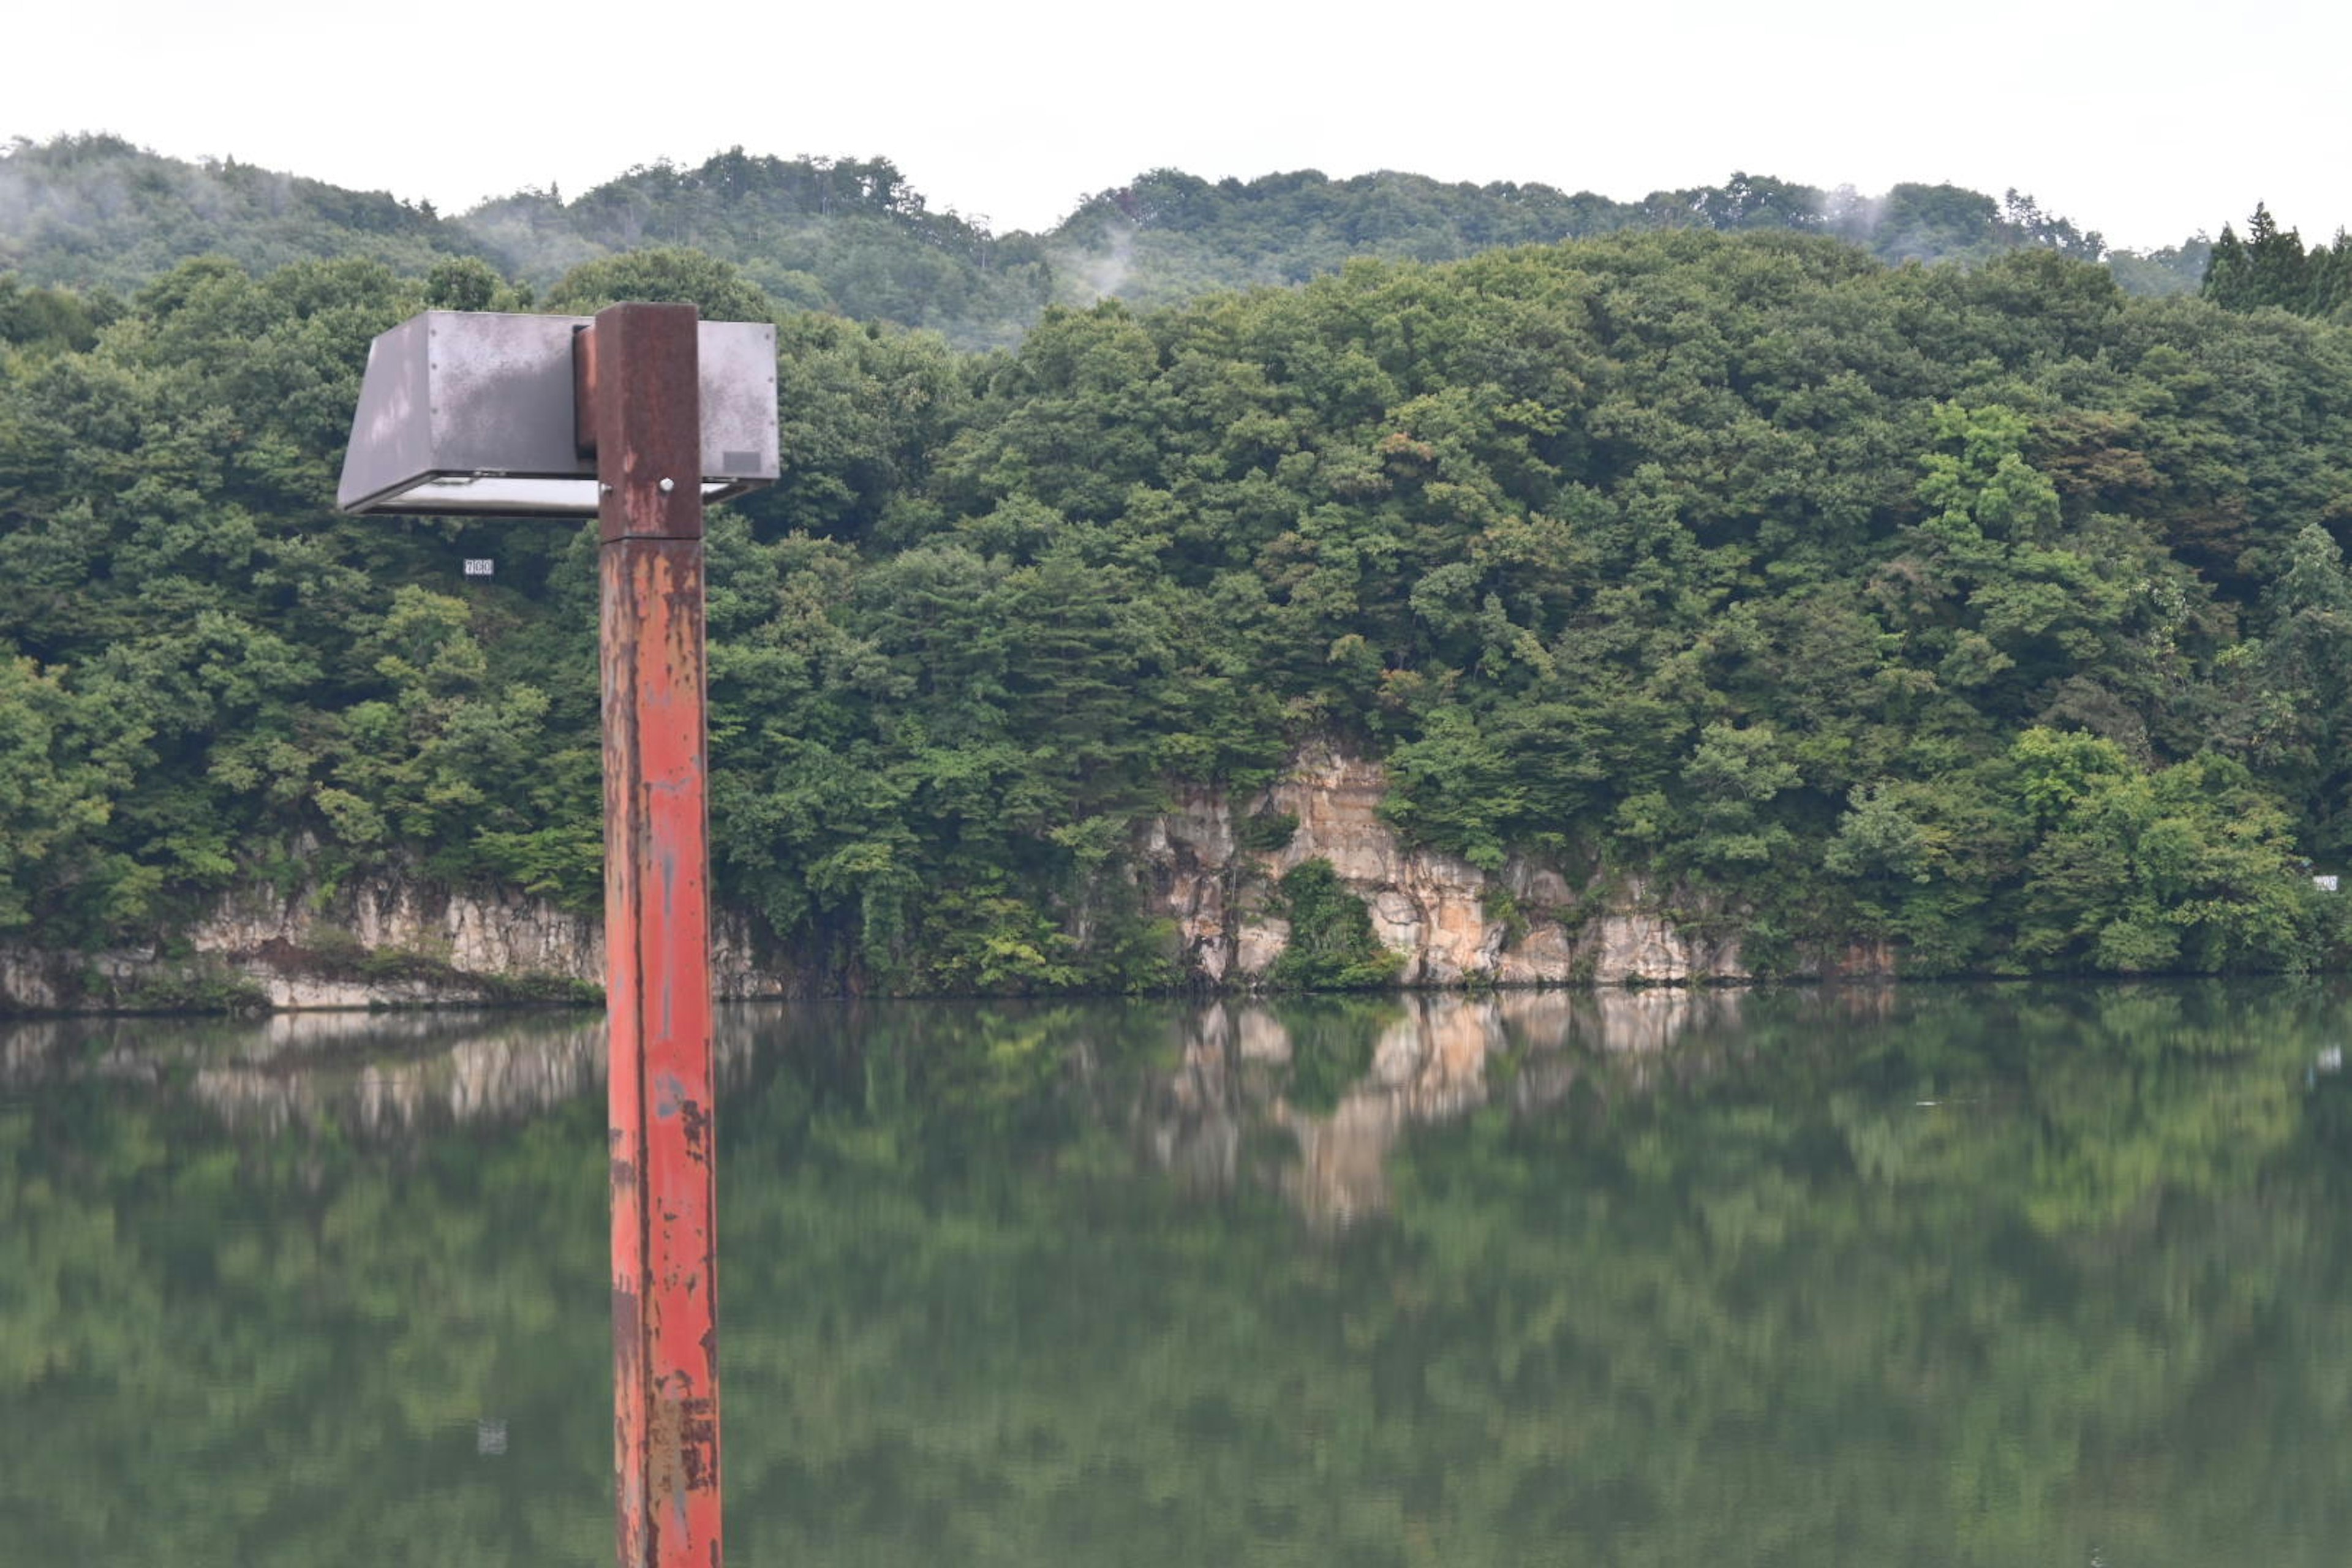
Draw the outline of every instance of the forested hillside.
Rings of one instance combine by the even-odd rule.
[[[782,304],[940,331],[960,347],[1010,346],[1053,304],[1089,305],[1106,297],[1160,306],[1224,289],[1305,281],[1362,257],[1440,262],[1513,245],[1660,229],[1813,232],[1849,240],[1884,261],[1981,261],[2014,248],[2042,248],[2108,265],[2127,291],[2154,295],[2196,291],[2209,258],[2202,238],[2145,255],[2105,249],[2103,239],[2012,190],[1996,198],[1947,184],[1903,184],[1875,196],[1736,172],[1722,185],[1655,192],[1631,202],[1533,184],[1452,184],[1398,172],[1333,180],[1313,171],[1213,182],[1163,169],[1080,201],[1068,217],[1045,234],[992,233],[985,220],[938,210],[887,160],[782,159],[730,150],[693,167],[642,166],[568,199],[553,187],[506,195],[459,216],[230,162],[192,164],[95,135],[16,145],[0,157],[0,268],[35,284],[132,290],[183,259],[220,254],[257,272],[301,259],[372,258],[415,277],[447,257],[480,256],[527,289],[544,289],[578,264],[654,247],[689,247],[730,262]]]
[[[362,193],[231,161],[194,163],[150,153],[110,136],[79,136],[35,144],[20,140],[0,153],[0,268],[29,282],[121,290],[138,287],[184,260],[207,254],[226,257],[257,272],[303,260],[363,256],[413,275],[448,256],[481,253],[485,247],[431,209],[380,193]]]
[[[2250,220],[2247,236],[2242,242],[2227,224],[2213,247],[2202,289],[2203,297],[2234,310],[2276,307],[2306,316],[2343,318],[2352,307],[2352,242],[2339,230],[2334,244],[2306,247],[2296,229],[2281,229],[2265,205],[2258,204]]]
[[[2336,533],[2352,522],[2352,333],[2281,312],[2126,297],[2103,268],[2041,246],[1966,267],[1890,267],[1832,237],[1640,233],[1433,264],[1358,261],[1309,283],[1144,312],[1119,302],[1049,312],[1015,350],[967,357],[939,340],[778,305],[722,260],[667,250],[590,261],[539,296],[565,309],[665,295],[779,321],[784,479],[712,519],[713,805],[722,896],[813,960],[880,987],[1046,989],[1164,982],[1168,953],[1126,874],[1135,825],[1185,784],[1256,784],[1303,739],[1333,738],[1386,758],[1399,830],[1486,866],[1531,856],[1588,889],[1637,875],[1691,921],[1735,922],[1766,973],[1803,942],[1885,937],[1911,972],[2257,968],[2333,961],[2339,909],[2305,874],[2352,858],[2352,587]],[[0,931],[81,945],[168,935],[194,902],[243,877],[327,878],[394,862],[594,906],[598,888],[592,533],[539,523],[348,521],[328,506],[368,338],[425,304],[513,304],[522,293],[478,258],[453,258],[412,279],[378,261],[306,262],[256,277],[223,260],[185,263],[125,299],[10,285],[0,304]],[[461,560],[496,557],[495,587],[466,587]]]

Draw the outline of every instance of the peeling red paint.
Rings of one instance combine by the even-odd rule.
[[[713,1156],[705,730],[704,596],[694,312],[689,306],[617,305],[596,317],[585,376],[601,484],[603,692],[605,749],[607,994],[610,1012],[617,1540],[621,1568],[671,1568],[721,1562]]]

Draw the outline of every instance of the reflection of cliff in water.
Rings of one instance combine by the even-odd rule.
[[[1148,1164],[1205,1194],[1282,1189],[1316,1217],[1341,1224],[1388,1207],[1386,1161],[1406,1127],[1448,1121],[1491,1103],[1521,1114],[1549,1113],[1580,1089],[1602,1098],[1645,1091],[1666,1075],[1700,1076],[1750,1048],[1738,1025],[1756,1007],[1743,990],[1656,988],[1211,1002],[782,1004],[721,1009],[717,1039],[722,1084],[744,1085],[758,1058],[801,1079],[821,1101],[850,1115],[894,1117],[919,1104],[959,1125],[974,1108],[1050,1101],[1077,1086],[1092,1114],[1134,1128]],[[331,1126],[363,1138],[394,1138],[483,1121],[511,1122],[603,1093],[606,1038],[601,1016],[579,1011],[441,1011],[402,1013],[285,1013],[257,1020],[75,1018],[0,1026],[0,1094],[69,1079],[111,1082],[195,1102],[242,1132]],[[1893,993],[1874,987],[1822,992],[1800,1011],[1884,1010]]]
[[[1605,1093],[1643,1090],[1663,1074],[1706,1071],[1710,1037],[1729,1037],[1738,1022],[1742,992],[1675,989],[1485,995],[1417,994],[1370,1003],[1208,1004],[1190,1020],[1178,1068],[1149,1086],[1139,1109],[1139,1129],[1148,1159],[1198,1192],[1227,1194],[1245,1181],[1277,1184],[1311,1218],[1339,1225],[1384,1212],[1389,1205],[1387,1161],[1406,1128],[1451,1121],[1487,1103],[1507,1103],[1516,1113],[1542,1113],[1589,1079]],[[1341,1058],[1346,1079],[1334,1097],[1312,1092]],[[1261,1128],[1286,1133],[1296,1153],[1267,1151]]]
[[[0,1032],[0,1087],[26,1087],[66,1078],[94,1077],[184,1093],[239,1131],[272,1132],[294,1126],[335,1126],[370,1138],[476,1122],[518,1121],[576,1099],[599,1096],[606,1068],[606,1029],[601,1016],[582,1012],[296,1012],[254,1020],[61,1019],[16,1026]],[[721,1038],[721,1067],[743,1056],[746,1043]]]

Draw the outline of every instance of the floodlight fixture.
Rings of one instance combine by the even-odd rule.
[[[593,432],[581,395],[594,322],[591,317],[436,310],[417,314],[373,342],[337,494],[338,509],[354,515],[596,516],[601,510]],[[773,325],[698,321],[700,491],[705,502],[719,501],[774,481],[780,469]]]

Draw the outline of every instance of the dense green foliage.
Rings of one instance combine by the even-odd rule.
[[[1049,312],[1013,352],[962,357],[940,340],[778,306],[723,259],[666,248],[587,261],[543,292],[574,310],[622,295],[696,300],[710,315],[777,315],[786,472],[711,527],[714,799],[721,894],[824,972],[896,989],[1020,991],[1166,984],[1171,953],[1131,876],[1135,826],[1182,784],[1253,792],[1301,741],[1330,738],[1385,758],[1399,830],[1491,869],[1522,855],[1601,891],[1634,879],[1685,922],[1730,922],[1766,973],[1857,937],[1895,942],[1912,971],[2292,967],[2336,960],[2342,916],[2303,873],[2352,860],[2352,582],[2336,533],[2352,520],[2352,335],[2327,323],[2125,296],[2105,271],[2045,246],[1962,267],[1886,267],[1835,238],[1769,231],[1633,234],[1436,265],[1360,262],[1307,284],[1144,313],[1118,302]],[[399,863],[593,906],[598,888],[593,541],[541,523],[352,521],[326,505],[368,337],[425,303],[518,305],[521,291],[478,258],[450,257],[412,279],[369,260],[305,263],[256,278],[222,260],[184,263],[125,300],[15,286],[0,316],[0,929],[77,945],[167,936],[191,901],[252,875],[330,887],[353,868]],[[495,587],[462,586],[463,558],[495,557]]]
[[[415,276],[453,258],[486,258],[528,290],[547,286],[582,264],[656,248],[688,248],[734,263],[751,281],[787,306],[939,331],[962,348],[1013,344],[1048,306],[1119,298],[1145,306],[1181,302],[1214,290],[1302,281],[1363,257],[1440,262],[1500,247],[1635,230],[1791,231],[1843,237],[1885,260],[1979,261],[2022,247],[2107,262],[2128,292],[2193,292],[2207,265],[2203,239],[2152,253],[2105,252],[2102,239],[2012,190],[2000,199],[1947,184],[1902,184],[1875,197],[1735,172],[1722,185],[1655,192],[1635,202],[1531,184],[1454,184],[1393,172],[1334,181],[1313,170],[1212,183],[1164,168],[1085,200],[1046,233],[992,232],[985,219],[935,210],[887,159],[782,159],[730,150],[688,169],[665,163],[634,169],[567,200],[553,187],[499,196],[459,216],[234,163],[179,163],[106,136],[80,136],[0,151],[0,268],[39,283],[133,289],[184,258],[221,254],[257,272],[299,260],[367,257]]]
[[[303,260],[362,257],[418,273],[446,257],[483,254],[485,247],[460,226],[438,216],[428,204],[412,205],[383,193],[362,193],[229,160],[194,163],[146,152],[118,137],[86,134],[36,144],[20,139],[0,152],[0,271],[15,271],[35,281],[125,289],[136,288],[188,258],[217,254],[258,272]]]
[[[1379,942],[1362,901],[1339,879],[1328,859],[1314,858],[1294,867],[1277,882],[1276,906],[1289,928],[1289,941],[1266,977],[1275,987],[1314,991],[1373,989],[1393,983],[1402,964],[1402,956]]]
[[[1827,235],[1847,240],[1885,261],[1981,261],[2010,250],[2033,247],[2092,261],[2105,255],[2104,241],[2012,190],[2001,201],[1955,186],[1904,184],[1875,198],[1736,172],[1723,185],[1655,192],[1633,203],[1536,184],[1449,184],[1417,175],[1383,173],[1335,181],[1311,171],[1211,183],[1175,170],[1157,170],[1085,202],[1051,237],[1087,258],[1097,290],[1142,303],[1175,303],[1213,289],[1303,282],[1359,256],[1442,262],[1509,246],[1650,230],[1782,231]],[[2195,275],[2163,279],[2166,262],[2134,257],[2151,293],[2193,289]]]
[[[688,247],[736,262],[751,280],[788,305],[941,331],[967,344],[1010,342],[1033,321],[1055,293],[1055,272],[1045,240],[1024,234],[992,235],[982,223],[932,210],[887,160],[788,160],[748,155],[739,148],[686,170],[665,163],[633,170],[567,203],[555,191],[528,192],[493,201],[466,216],[464,225],[520,275],[545,280],[585,260],[656,247]]]
[[[2084,987],[1741,997],[1742,1026],[1690,1036],[1662,1055],[1528,1049],[1460,1121],[1408,1131],[1387,1163],[1391,1213],[1334,1236],[1312,1230],[1281,1195],[1318,1174],[1269,1114],[1271,1095],[1307,1100],[1297,1074],[1209,1107],[1240,1132],[1224,1183],[1199,1191],[1149,1162],[1187,1111],[1161,1096],[1173,1010],[887,1008],[784,1014],[751,1061],[735,1056],[719,1115],[724,1433],[730,1560],[874,1564],[1519,1564],[2044,1563],[2335,1565],[2346,1534],[2352,1279],[2338,1225],[2352,1191],[2352,1084],[2305,1067],[2346,1031],[2342,998],[2273,984],[2236,994]],[[0,1092],[0,1537],[29,1563],[527,1568],[611,1559],[603,1100],[593,1088],[508,1124],[381,1129],[345,1103],[274,1118],[188,1070],[247,1057],[247,1039],[177,1055],[123,1030]],[[1402,1009],[1276,1011],[1304,1055],[1363,1063]],[[491,1028],[462,1047],[526,1062],[559,1031],[530,1021]],[[337,1070],[315,1058],[248,1076],[300,1090]],[[42,1056],[0,1040],[0,1061],[41,1071]],[[374,1070],[405,1071],[425,1040]]]
[[[2242,310],[2273,306],[2306,316],[2345,318],[2352,315],[2352,241],[2340,230],[2333,246],[2320,245],[2306,250],[2297,230],[2281,230],[2265,205],[2258,205],[2249,222],[2247,237],[2242,242],[2228,225],[2212,246],[2202,285],[2202,296],[2225,308]]]

